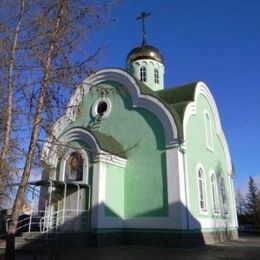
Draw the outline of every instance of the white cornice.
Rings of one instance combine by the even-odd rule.
[[[122,158],[108,153],[104,151],[103,150],[100,154],[96,155],[96,156],[94,160],[98,162],[104,162],[108,164],[114,165],[119,167],[124,168],[126,167],[127,160]]]

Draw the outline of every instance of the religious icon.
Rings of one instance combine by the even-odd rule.
[[[77,152],[73,152],[69,157],[66,163],[65,173],[66,175],[66,180],[71,181],[82,181],[83,179],[83,160],[81,155]]]

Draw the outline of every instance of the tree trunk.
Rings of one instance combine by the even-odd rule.
[[[25,165],[22,176],[14,204],[12,214],[12,221],[9,228],[8,233],[10,234],[14,234],[16,229],[17,221],[23,201],[25,191],[28,181],[32,164],[32,161],[36,145],[37,139],[39,134],[41,123],[42,114],[44,106],[45,97],[49,82],[50,78],[52,56],[55,46],[56,39],[60,29],[62,16],[64,15],[65,0],[59,0],[59,12],[57,18],[55,27],[51,37],[51,39],[47,53],[44,68],[43,78],[41,86],[36,109],[36,113],[34,119],[29,148],[27,153]]]
[[[46,56],[46,58],[43,69],[43,77],[40,89],[40,92],[37,103],[36,112],[34,118],[29,148],[27,153],[25,165],[16,197],[13,207],[11,219],[11,222],[8,229],[8,234],[11,238],[15,233],[18,222],[18,218],[23,204],[24,196],[30,173],[32,165],[33,156],[35,151],[37,139],[40,131],[42,114],[44,107],[44,103],[47,89],[49,84],[51,67],[52,57],[55,48],[55,44],[57,39],[58,34],[61,28],[61,21],[64,14],[65,8],[65,0],[59,0],[59,9],[58,14],[56,19],[56,23],[52,33],[49,45]]]
[[[3,181],[4,177],[3,175],[5,172],[5,159],[9,149],[10,138],[11,132],[12,117],[13,101],[13,70],[15,63],[15,57],[17,46],[18,37],[24,14],[25,4],[25,0],[21,0],[20,3],[20,11],[18,20],[14,35],[13,44],[11,50],[9,64],[8,72],[7,87],[7,98],[6,117],[4,129],[3,134],[3,143],[2,150],[0,156],[0,197],[3,193]],[[0,201],[1,203],[1,198]]]

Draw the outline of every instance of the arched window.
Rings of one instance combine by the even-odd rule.
[[[222,177],[220,183],[221,196],[222,200],[223,208],[224,213],[226,214],[228,213],[227,202],[226,190],[225,189],[224,180]]]
[[[157,84],[159,84],[159,73],[158,69],[154,69],[154,82]]]
[[[83,159],[80,153],[78,152],[72,152],[69,156],[66,162],[65,171],[65,180],[70,181],[83,181]]]
[[[211,188],[212,196],[213,210],[215,213],[219,212],[218,201],[218,197],[217,186],[216,179],[214,174],[212,174],[211,177]]]
[[[146,82],[147,81],[146,68],[147,67],[141,67],[140,70],[140,79],[142,82]]]
[[[213,142],[212,127],[210,118],[208,113],[206,111],[205,113],[205,122],[206,138],[206,143],[208,148],[212,150],[213,148]]]
[[[205,188],[204,173],[202,169],[200,168],[199,167],[198,174],[198,180],[199,194],[200,206],[200,210],[205,211],[207,210],[206,203]]]

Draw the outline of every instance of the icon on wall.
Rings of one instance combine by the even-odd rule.
[[[71,181],[82,181],[83,179],[83,160],[81,154],[77,152],[72,152],[68,159],[66,163],[65,173],[66,175],[66,180]]]

